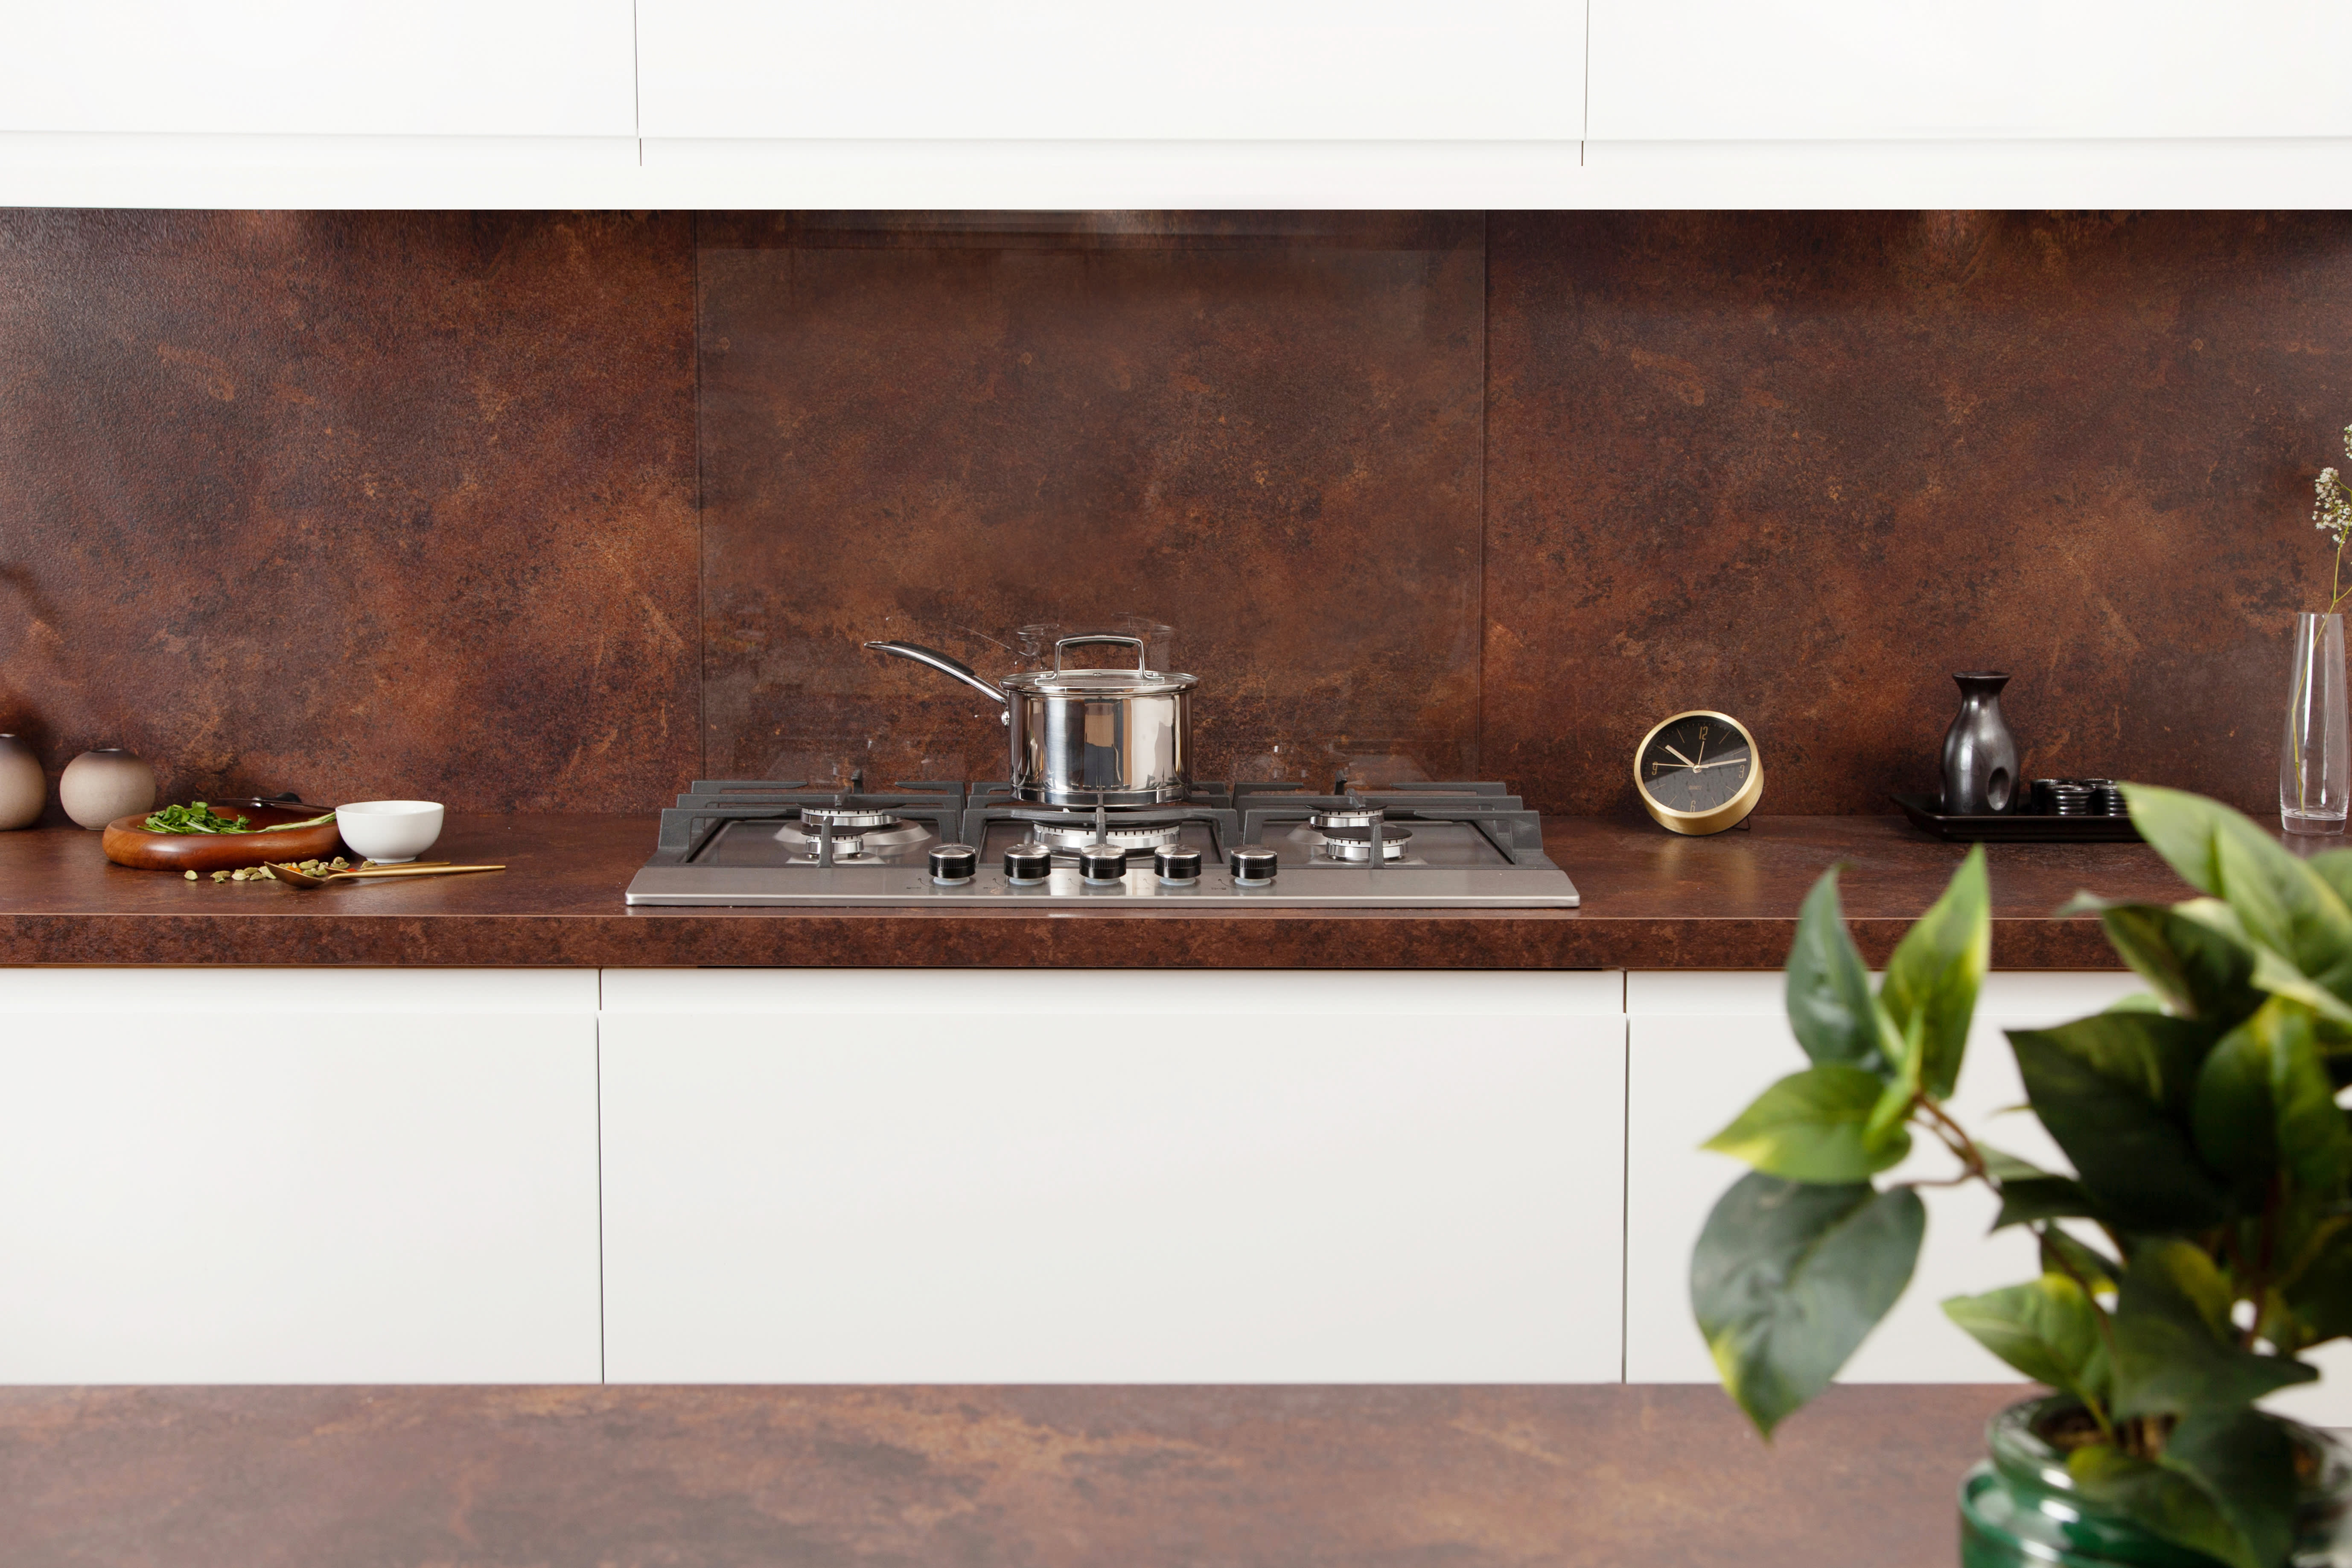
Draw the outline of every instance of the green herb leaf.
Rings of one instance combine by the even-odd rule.
[[[2039,1280],[1976,1296],[1949,1298],[1941,1304],[1947,1315],[1994,1354],[2032,1380],[2071,1393],[2089,1405],[2103,1408],[2108,1399],[2110,1371],[2097,1320],[2099,1310],[2079,1284],[2062,1273],[2045,1273]]]
[[[2102,1213],[2125,1230],[2158,1233],[2185,1231],[2217,1223],[2228,1214],[2226,1192],[2199,1160],[2186,1124],[2196,1076],[2215,1037],[2210,1026],[2155,1015],[2100,1014],[2053,1029],[2008,1032],[2033,1110],[2074,1165],[2083,1186]]]
[[[2217,1045],[2200,1071],[2192,1123],[2200,1153],[2214,1168],[2257,1187],[2282,1168],[2307,1191],[2332,1193],[2352,1173],[2352,1129],[2347,1129],[2314,1035],[2312,1014],[2296,1003],[2274,997]]]
[[[2168,908],[2147,904],[2106,905],[2100,916],[2113,948],[2176,1016],[2231,1026],[2251,1013],[2262,999],[2252,984],[2255,957],[2246,945],[2217,929]]]
[[[1907,1037],[1916,1022],[1924,1034],[1921,1081],[1926,1092],[1937,1100],[1949,1099],[1960,1070],[1974,1006],[1990,958],[1990,896],[1984,850],[1973,847],[1937,903],[1905,934],[1889,961],[1880,1000],[1898,1034]]]
[[[245,817],[225,816],[213,811],[206,803],[198,800],[185,806],[169,805],[149,816],[142,825],[150,831],[164,833],[241,833],[247,830]]]
[[[2253,1548],[2209,1491],[2183,1472],[2127,1455],[2102,1442],[2077,1448],[2068,1457],[2068,1474],[2085,1497],[2119,1510],[2155,1535],[2193,1552],[2203,1552],[2233,1568],[2277,1568],[2278,1560],[2264,1561],[2253,1555]]]
[[[2097,1208],[2080,1182],[2053,1174],[2003,1181],[1999,1184],[2001,1204],[1992,1227],[1995,1231],[2016,1224],[2028,1224],[2063,1217],[2096,1217]]]
[[[2112,1290],[2122,1271],[2120,1265],[2054,1224],[2045,1224],[2037,1230],[2041,1262],[2045,1272],[2057,1271],[2077,1279],[2090,1291]]]
[[[2280,847],[2273,836],[2231,807],[2183,792],[2130,784],[2122,786],[2136,826],[2184,879],[2205,892],[2225,900],[2251,939],[2287,961],[2295,970],[2338,997],[2352,996],[2352,909],[2320,873]]]
[[[2126,1416],[2234,1410],[2282,1387],[2316,1380],[2317,1369],[2289,1358],[2258,1354],[2231,1342],[2231,1289],[2206,1252],[2184,1240],[2143,1242],[2125,1269],[2114,1320],[2116,1415]]]
[[[2166,1439],[2160,1463],[2195,1481],[2210,1497],[2245,1545],[2253,1564],[2284,1564],[2294,1540],[2296,1495],[2294,1441],[2276,1419],[2252,1408],[2223,1412],[2194,1413],[2181,1419]]]
[[[1877,1076],[1858,1067],[1833,1064],[1806,1069],[1780,1079],[1704,1147],[1740,1158],[1761,1172],[1800,1182],[1840,1184],[1858,1182],[1899,1162],[1910,1150],[1909,1131],[1898,1125],[1872,1133],[1869,1123],[1883,1089]]]
[[[1693,1255],[1691,1279],[1692,1307],[1726,1387],[1764,1436],[1825,1386],[1907,1287],[1924,1235],[1925,1209],[1916,1191],[1904,1186],[1880,1194],[1866,1184],[1831,1185],[1800,1184],[1753,1172],[1733,1185],[1715,1205]]]
[[[1786,1007],[1793,1034],[1815,1065],[1844,1064],[1883,1073],[1889,1068],[1881,1041],[1879,1016],[1870,992],[1868,975],[1843,921],[1838,887],[1839,868],[1833,867],[1819,879],[1802,904],[1797,935],[1786,965]]]

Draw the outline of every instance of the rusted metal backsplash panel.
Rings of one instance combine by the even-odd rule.
[[[684,216],[56,212],[0,210],[0,727],[33,733],[55,769],[85,747],[120,742],[157,763],[167,795],[294,788],[319,801],[418,795],[464,809],[644,809],[695,767],[698,716],[690,221]]]
[[[1320,221],[1294,232],[1245,224],[1006,225],[707,220],[698,257],[707,766],[720,776],[1003,777],[1004,734],[986,700],[931,672],[860,650],[861,639],[892,637],[943,647],[992,674],[1010,670],[1014,629],[1045,622],[1086,630],[1126,614],[1172,627],[1172,662],[1199,676],[1196,776],[1328,777],[1344,766],[1455,777],[1476,770],[1484,224],[1474,217]]]
[[[2003,702],[2029,776],[2098,774],[2175,784],[2265,812],[2273,806],[2293,612],[2326,602],[2330,551],[2308,522],[2310,475],[2339,456],[2352,410],[2352,223],[2337,215],[1794,214],[1496,215],[1492,223],[1484,753],[1486,769],[1555,812],[1630,807],[1630,754],[1647,725],[1681,708],[1719,707],[1752,726],[1767,762],[1766,812],[1884,812],[1890,789],[1934,789],[1941,732],[1958,706],[1953,670],[2013,671]]]

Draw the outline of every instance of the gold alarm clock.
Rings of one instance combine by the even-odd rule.
[[[1652,817],[1671,832],[1702,837],[1733,827],[1750,816],[1760,796],[1764,776],[1754,738],[1739,721],[1715,710],[1688,710],[1663,720],[1644,736],[1634,756],[1636,791]]]

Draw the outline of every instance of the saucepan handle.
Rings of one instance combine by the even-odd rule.
[[[866,649],[902,658],[928,666],[968,685],[1001,704],[1009,706],[1009,700],[1003,692],[963,662],[950,656],[916,645],[895,641],[866,641],[862,646]]]
[[[1057,674],[1064,668],[1063,649],[1069,646],[1095,644],[1114,644],[1130,647],[1137,650],[1138,659],[1137,670],[1139,674],[1152,676],[1148,661],[1148,647],[1143,639],[1121,635],[1081,635],[1057,639],[1055,645],[1055,664]]]

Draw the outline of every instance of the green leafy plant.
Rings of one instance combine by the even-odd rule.
[[[335,813],[331,811],[310,819],[257,829],[251,828],[243,816],[227,816],[213,811],[206,802],[197,801],[186,805],[170,805],[146,816],[142,826],[151,832],[180,834],[240,834],[251,832],[274,832],[319,826],[335,819]]]
[[[2168,907],[2077,898],[2070,912],[2096,911],[2115,949],[2148,990],[2105,1012],[2050,1029],[2007,1032],[2033,1111],[2074,1168],[2042,1171],[1978,1139],[1948,1111],[1990,952],[1990,898],[1982,849],[1972,851],[1934,908],[1901,940],[1875,994],[1843,921],[1834,868],[1807,898],[1787,970],[1788,1017],[1811,1065],[1774,1084],[1708,1144],[1753,1166],[1715,1205],[1692,1259],[1692,1306],[1727,1389],[1764,1435],[1822,1390],[1907,1287],[1926,1230],[1918,1186],[1980,1183],[2000,1197],[1996,1229],[2022,1225],[2039,1239],[2040,1278],[1942,1305],[1952,1321],[2018,1371],[2069,1397],[2048,1437],[2066,1450],[2076,1487],[2159,1536],[2242,1568],[2277,1568],[2292,1542],[2299,1453],[2296,1429],[2254,1406],[2264,1394],[2318,1376],[2299,1352],[2352,1331],[2352,1125],[2334,1096],[2352,1079],[2352,849],[2298,859],[2238,812],[2180,791],[2124,785],[2133,819],[2146,838],[2200,896]],[[1878,1182],[1923,1137],[1948,1150],[1958,1172],[1944,1182]]]

